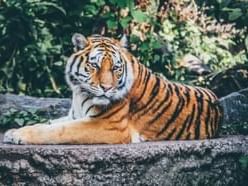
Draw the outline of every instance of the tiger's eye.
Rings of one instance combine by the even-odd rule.
[[[98,66],[97,63],[91,63],[91,66],[95,68],[99,67]]]
[[[96,59],[96,57],[90,57],[90,61],[92,61]]]
[[[117,66],[113,66],[113,70],[115,71],[119,69],[119,67]]]

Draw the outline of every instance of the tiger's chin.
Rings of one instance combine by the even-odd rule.
[[[95,97],[92,99],[92,103],[95,105],[109,105],[111,102],[112,101],[108,98],[104,96],[100,96],[102,97]]]

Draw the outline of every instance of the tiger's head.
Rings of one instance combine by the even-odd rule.
[[[94,35],[86,39],[83,35],[77,33],[72,36],[72,42],[74,46],[75,53],[70,56],[67,63],[65,73],[67,82],[72,90],[76,89],[88,94],[92,97],[93,104],[100,105],[107,105],[112,102],[117,101],[125,97],[129,91],[132,86],[133,82],[133,75],[132,68],[126,47],[127,45],[127,41],[125,36],[119,41],[114,39],[105,37],[98,35]]]

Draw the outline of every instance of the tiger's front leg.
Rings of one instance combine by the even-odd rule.
[[[117,123],[104,120],[89,121],[81,120],[75,120],[73,121],[58,123],[50,125],[44,124],[37,124],[32,126],[28,126],[18,129],[12,129],[6,132],[4,136],[4,143],[21,144],[96,144],[105,143],[110,144],[125,143],[129,143],[131,140],[129,132],[127,120],[122,121]]]

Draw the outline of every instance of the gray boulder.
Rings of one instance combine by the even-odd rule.
[[[230,94],[219,99],[219,102],[223,109],[224,113],[223,124],[229,124],[241,122],[248,122],[247,112],[248,110],[248,87],[237,92],[234,92]]]
[[[23,110],[26,111],[32,110],[36,111],[45,117],[50,118],[54,118],[63,116],[67,115],[68,112],[70,108],[71,100],[67,98],[39,98],[28,96],[19,96],[12,94],[0,94],[0,116],[5,114],[8,110],[13,109],[21,111]]]
[[[122,145],[50,145],[30,146],[6,145],[0,144],[0,182],[4,185],[106,185],[164,185],[168,186],[183,185],[203,185],[244,186],[248,184],[248,168],[241,164],[241,160],[248,157],[248,136],[233,136],[218,139],[197,141],[174,141],[152,142],[138,144]]]

